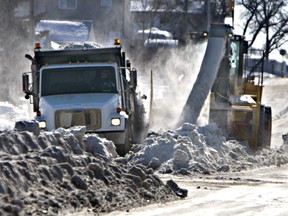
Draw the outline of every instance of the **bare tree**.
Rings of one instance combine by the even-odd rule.
[[[134,0],[135,4],[139,4],[135,7],[138,8],[135,10],[139,10],[134,17],[136,21],[135,23],[139,25],[139,29],[145,30],[144,29],[153,27],[157,18],[157,13],[156,13],[161,6],[162,2],[162,0],[141,0],[139,1],[135,1]]]
[[[232,9],[232,5],[230,5],[234,2],[231,0],[211,0],[211,21],[214,23],[223,23],[226,16],[231,16]]]
[[[280,48],[283,44],[287,42],[288,25],[287,0],[280,0],[276,1],[266,0],[240,0],[240,5],[244,6],[245,10],[242,14],[242,18],[246,20],[243,29],[243,35],[251,34],[252,38],[248,46],[252,47],[257,39],[258,40],[262,32],[265,36],[264,48],[265,58],[269,58],[269,54],[274,50]]]

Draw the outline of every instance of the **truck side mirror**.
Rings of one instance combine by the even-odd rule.
[[[22,88],[24,93],[28,93],[29,91],[29,75],[25,73],[23,74],[22,75]]]
[[[130,72],[130,87],[133,87],[131,88],[136,89],[137,83],[137,71],[134,67]]]

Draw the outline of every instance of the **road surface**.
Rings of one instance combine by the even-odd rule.
[[[242,216],[259,215],[263,216],[267,215],[280,216],[288,215],[288,165],[280,167],[268,167],[244,172],[219,174],[215,175],[191,177],[179,177],[164,175],[160,177],[165,181],[171,177],[180,187],[188,189],[188,197],[181,200],[167,203],[147,205],[149,206],[134,209],[124,212],[114,212],[104,215],[131,216],[179,216],[189,216],[218,215],[224,216],[237,215]]]

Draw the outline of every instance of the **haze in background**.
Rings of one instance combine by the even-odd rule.
[[[28,52],[33,50],[32,41],[31,35],[33,35],[30,28],[30,24],[28,20],[22,21],[25,19],[17,16],[19,12],[16,8],[17,3],[13,1],[13,4],[8,3],[8,1],[0,1],[0,16],[1,20],[0,27],[0,101],[6,101],[15,104],[23,103],[18,98],[22,96],[21,94],[22,90],[21,77],[22,72],[25,72],[29,70],[29,61],[24,58],[24,55]]]

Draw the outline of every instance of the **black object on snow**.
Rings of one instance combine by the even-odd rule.
[[[171,179],[169,180],[168,180],[166,184],[167,184],[176,195],[182,198],[183,198],[187,197],[188,193],[188,190],[186,189],[181,188]]]

